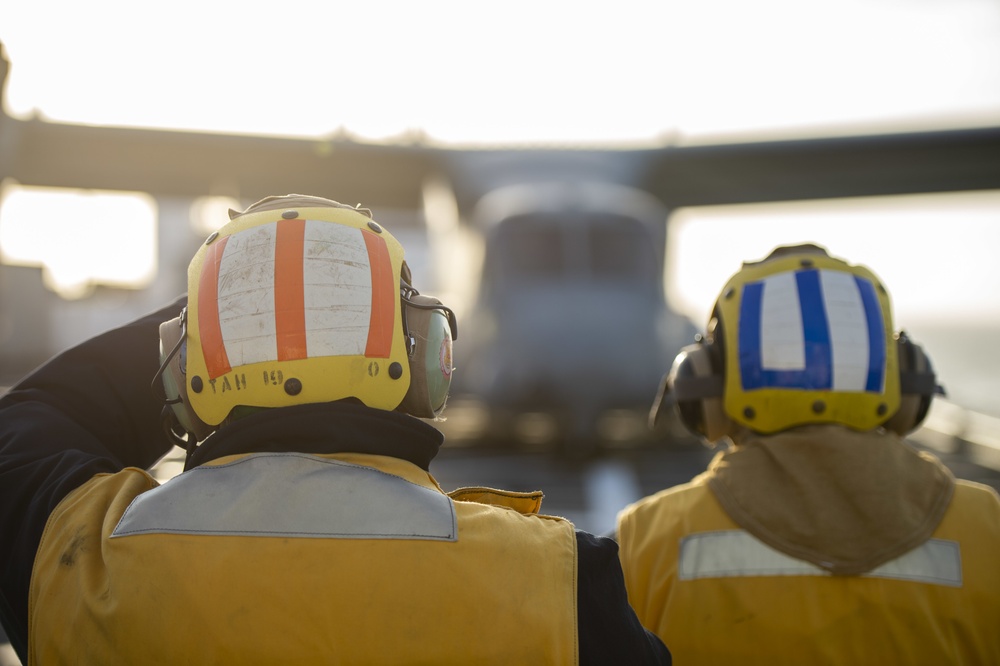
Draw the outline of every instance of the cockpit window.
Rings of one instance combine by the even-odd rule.
[[[646,229],[636,220],[629,218],[608,216],[591,226],[588,233],[589,267],[591,275],[597,278],[637,280],[655,280],[655,255],[651,244],[653,239]]]
[[[532,216],[523,216],[508,220],[500,236],[500,252],[503,272],[513,279],[518,277],[530,279],[545,278],[553,278],[566,274],[568,268],[566,246],[563,228],[549,220]]]
[[[638,220],[624,216],[590,213],[568,214],[527,214],[506,219],[496,231],[494,256],[486,258],[490,269],[499,273],[498,278],[505,281],[601,280],[654,282],[658,279],[654,235]]]

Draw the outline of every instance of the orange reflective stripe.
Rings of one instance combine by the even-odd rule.
[[[278,221],[275,248],[274,282],[275,318],[276,341],[278,361],[302,359],[307,357],[306,323],[304,297],[304,250],[305,220],[300,219]]]
[[[209,378],[213,379],[229,372],[231,368],[222,335],[218,309],[218,282],[220,265],[229,236],[224,236],[207,249],[199,283],[198,298],[198,321],[202,350]]]
[[[365,357],[389,358],[391,349],[396,299],[391,261],[387,246],[383,238],[370,231],[362,230],[362,235],[366,243],[371,269],[372,298],[369,330],[365,352]]]

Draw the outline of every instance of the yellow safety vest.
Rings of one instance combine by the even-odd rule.
[[[934,664],[1000,664],[1000,500],[991,488],[964,481],[957,482],[951,505],[931,539],[909,553],[862,576],[833,576],[819,567],[771,549],[731,521],[701,478],[690,483],[663,491],[626,508],[619,517],[620,554],[629,598],[641,622],[665,641],[677,664],[796,664]]]
[[[409,462],[382,456],[356,454],[314,455],[285,453],[230,456],[189,471],[160,486],[141,469],[97,476],[65,498],[50,517],[37,554],[30,591],[30,664],[403,664],[577,664],[576,543],[573,525],[562,519],[536,515],[541,496],[473,488],[447,497],[429,474]]]

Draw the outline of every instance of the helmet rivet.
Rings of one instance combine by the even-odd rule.
[[[298,212],[295,210],[287,210],[282,213],[282,219],[294,219],[298,217]]]
[[[817,414],[823,413],[826,408],[825,402],[821,400],[816,400],[812,405],[812,411]]]
[[[399,379],[402,375],[403,372],[401,364],[398,362],[392,362],[389,367],[389,376],[393,379]]]
[[[211,244],[213,242],[219,237],[219,233],[216,231],[217,232],[212,232],[207,238],[205,242],[205,245]]]
[[[884,403],[880,403],[877,408],[877,413],[880,417],[881,416],[885,415],[888,411],[888,406]]]
[[[382,233],[383,230],[380,225],[376,222],[372,220],[367,223],[368,227],[373,231],[377,233]]]
[[[191,380],[191,386],[192,390],[196,393],[200,393],[204,387],[202,378],[199,376],[194,376]]]
[[[744,417],[748,419],[755,419],[755,410],[751,407],[746,407],[743,411]]]
[[[800,261],[800,265],[804,267],[810,267],[814,265],[813,259],[805,258]]]
[[[724,297],[725,299],[729,299],[733,297],[735,293],[735,290],[731,287],[725,291]]]
[[[291,378],[286,380],[284,384],[284,389],[287,394],[291,396],[298,395],[302,389],[302,385],[301,381],[295,378]]]

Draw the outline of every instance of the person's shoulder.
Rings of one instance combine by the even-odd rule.
[[[679,509],[687,509],[696,503],[706,500],[715,501],[707,485],[705,475],[701,475],[688,482],[665,488],[642,498],[629,505],[625,510],[630,513],[652,511],[667,507],[675,507]]]
[[[956,479],[955,486],[954,502],[971,503],[982,509],[991,510],[1000,514],[1000,494],[994,487],[970,480]]]
[[[131,505],[134,499],[146,492],[160,486],[159,482],[147,471],[134,467],[127,467],[115,472],[98,472],[68,494],[58,506],[59,510],[79,511],[84,507],[109,507],[114,504],[123,510]]]

